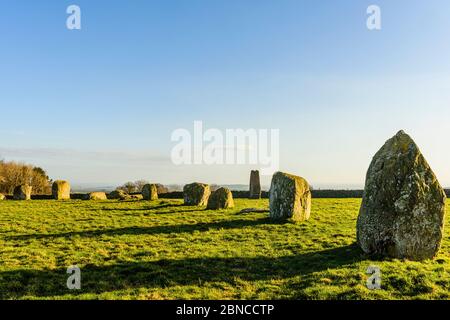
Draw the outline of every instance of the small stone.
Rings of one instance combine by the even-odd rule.
[[[207,205],[208,200],[211,193],[209,185],[201,183],[193,183],[184,186],[183,190],[184,204],[194,206],[203,206]]]
[[[431,259],[435,257],[440,247],[443,234],[446,196],[435,175],[416,144],[411,137],[401,130],[392,138],[387,141],[374,157],[367,172],[365,189],[357,223],[357,242],[366,254],[374,254],[402,259],[417,260]]]
[[[71,188],[69,182],[61,180],[58,180],[53,183],[52,188],[52,195],[55,200],[69,200],[70,198],[70,192]]]
[[[117,190],[110,192],[108,195],[108,199],[115,200],[122,200],[122,201],[130,199],[130,195],[124,191],[122,190]]]
[[[146,184],[145,186],[144,184],[142,191],[142,195],[144,200],[157,200],[158,198],[158,189],[156,184]]]
[[[232,193],[229,188],[224,188],[222,187],[213,192],[209,198],[207,204],[207,209],[213,210],[224,209],[232,208],[234,207],[234,203]]]
[[[85,200],[96,200],[94,201],[103,200],[107,200],[107,197],[105,192],[91,192],[85,196]]]
[[[281,172],[277,172],[273,176],[271,184],[269,197],[270,207],[270,212],[269,216],[274,219],[278,219],[285,220],[290,219],[294,221],[304,221],[309,219],[311,210],[311,194],[309,185],[307,181],[301,177]]]
[[[16,187],[14,190],[13,195],[13,199],[16,200],[31,200],[31,196],[32,188],[31,186],[24,184],[26,185],[21,185]]]

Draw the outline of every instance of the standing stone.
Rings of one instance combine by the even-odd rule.
[[[211,193],[209,185],[201,183],[193,183],[184,186],[183,190],[183,194],[184,200],[185,205],[199,206],[203,206],[207,205],[208,200]]]
[[[3,200],[5,200],[5,195],[1,194],[0,195],[0,201]]]
[[[21,185],[16,187],[13,192],[13,199],[16,200],[30,200],[31,198],[32,187],[28,185],[24,184],[26,185]]]
[[[364,252],[401,259],[420,260],[434,258],[439,249],[443,233],[446,196],[435,175],[417,146],[410,136],[401,131],[392,138],[376,153],[367,172],[365,190],[357,222],[357,241]]]
[[[144,184],[142,191],[142,195],[144,200],[157,200],[158,198],[158,189],[156,184],[146,184],[145,186]]]
[[[270,207],[270,217],[274,219],[283,219],[281,220],[291,219],[295,221],[304,221],[309,219],[311,210],[311,194],[308,182],[303,178],[293,175],[281,172],[277,172],[273,176],[271,184],[269,197]]]
[[[251,173],[250,177],[250,181],[249,198],[252,199],[260,199],[261,197],[261,188],[259,172],[258,170],[252,170]]]
[[[69,182],[61,180],[58,180],[53,183],[52,188],[52,195],[55,200],[69,200],[70,198],[70,192],[71,188]]]
[[[209,198],[207,204],[207,209],[213,210],[224,209],[233,208],[234,206],[234,202],[233,198],[232,193],[229,188],[224,188],[222,187],[213,192]]]
[[[92,192],[88,194],[87,194],[84,199],[87,200],[96,200],[94,201],[103,200],[107,200],[107,197],[105,192]]]

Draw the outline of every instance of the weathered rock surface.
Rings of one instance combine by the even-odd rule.
[[[71,188],[69,182],[61,180],[58,180],[53,183],[52,188],[52,195],[55,200],[69,200],[70,198],[70,194]]]
[[[207,209],[213,210],[224,209],[233,208],[234,206],[234,202],[231,190],[227,188],[222,187],[213,192],[210,196],[207,203]]]
[[[183,191],[184,202],[186,205],[199,206],[203,206],[207,205],[208,200],[211,193],[210,186],[206,184],[200,183],[193,183],[184,186]]]
[[[122,190],[117,190],[110,192],[107,197],[112,200],[127,200],[131,198],[129,194]]]
[[[156,186],[157,186],[157,190],[158,194],[162,194],[169,193],[169,189],[163,185],[159,183],[157,183]]]
[[[259,171],[257,170],[252,170],[251,172],[250,179],[249,198],[252,199],[260,199],[261,197],[261,188]]]
[[[105,192],[91,192],[85,196],[85,200],[107,200],[107,197]]]
[[[392,138],[376,153],[367,172],[365,190],[357,222],[357,242],[365,253],[414,260],[420,260],[432,258],[436,255],[439,249],[443,233],[446,196],[435,175],[414,141],[405,132],[401,131]]]
[[[5,200],[6,197],[4,196],[6,195],[0,194],[0,201],[3,200]]]
[[[31,198],[32,187],[28,185],[20,185],[15,188],[13,192],[13,199],[16,200],[30,200]]]
[[[143,200],[143,198],[142,194],[133,194],[129,196],[131,197],[130,198],[134,200]]]
[[[290,219],[296,221],[303,221],[309,219],[311,210],[311,194],[309,185],[307,181],[301,177],[281,172],[278,172],[273,175],[271,184],[269,197],[270,207],[270,217],[274,219]]]
[[[144,184],[142,191],[142,195],[144,200],[157,200],[158,198],[158,189],[156,184],[146,184],[145,186]]]

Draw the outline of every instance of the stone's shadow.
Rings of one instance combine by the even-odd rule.
[[[69,238],[74,236],[85,237],[96,237],[104,235],[110,236],[123,235],[152,235],[178,233],[192,233],[196,231],[204,231],[226,229],[231,229],[270,224],[282,224],[285,222],[280,222],[274,221],[268,218],[261,218],[263,219],[251,220],[246,220],[242,219],[236,220],[229,220],[216,222],[192,224],[186,224],[162,226],[142,227],[128,227],[112,229],[104,229],[69,232],[61,233],[39,234],[29,234],[5,237],[5,240],[23,240],[38,239]]]
[[[180,207],[185,207],[185,205],[183,204],[162,204],[164,205],[152,206],[148,206],[141,208],[112,208],[104,207],[101,209],[99,210],[104,211],[147,211],[163,209],[167,208]],[[146,200],[141,200],[144,201],[148,201]],[[121,201],[124,202],[126,201]],[[183,211],[178,211],[181,212]]]
[[[188,258],[180,260],[162,260],[147,262],[127,262],[104,266],[87,265],[81,268],[82,289],[73,291],[66,289],[67,274],[66,269],[46,270],[20,270],[0,272],[0,299],[12,299],[19,298],[25,295],[41,297],[55,296],[66,294],[76,295],[83,294],[99,294],[116,290],[139,288],[164,288],[172,286],[197,285],[201,283],[210,282],[226,283],[235,286],[236,279],[250,281],[291,278],[297,276],[301,276],[298,290],[302,289],[302,282],[310,281],[308,276],[315,272],[337,268],[361,261],[362,253],[356,244],[347,246],[290,256],[274,257],[241,257],[219,258],[212,257],[198,258]]]

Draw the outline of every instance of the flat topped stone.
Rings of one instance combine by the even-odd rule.
[[[278,172],[273,175],[271,184],[269,197],[270,207],[270,217],[274,219],[283,219],[285,220],[290,219],[296,221],[303,221],[309,219],[311,210],[311,194],[309,184],[304,178],[297,176],[281,172]]]
[[[145,184],[142,190],[142,195],[144,200],[157,200],[158,198],[158,189],[156,184]]]
[[[70,198],[70,194],[71,188],[69,182],[61,180],[56,180],[52,185],[52,195],[54,199],[59,200],[69,200]]]
[[[120,190],[115,190],[109,193],[107,196],[108,199],[117,200],[123,200],[121,201],[127,200],[131,198],[131,196],[123,190],[118,189]]]
[[[107,197],[105,192],[91,192],[86,195],[84,199],[87,200],[93,200],[97,201],[102,200],[107,200]]]
[[[252,199],[260,199],[261,197],[261,188],[259,171],[257,170],[252,170],[251,173],[250,177],[249,192],[249,198]]]
[[[221,187],[212,193],[208,200],[207,207],[207,209],[215,210],[233,208],[234,206],[234,202],[231,190],[227,188]]]
[[[446,195],[429,165],[416,144],[411,137],[401,130],[392,138],[387,141],[374,157],[367,172],[365,189],[357,223],[357,242],[365,253],[414,260],[421,260],[435,257],[439,249],[443,233]]]
[[[210,186],[206,184],[195,182],[197,183],[192,183],[184,186],[183,191],[184,202],[186,205],[199,206],[206,206],[211,192]]]

